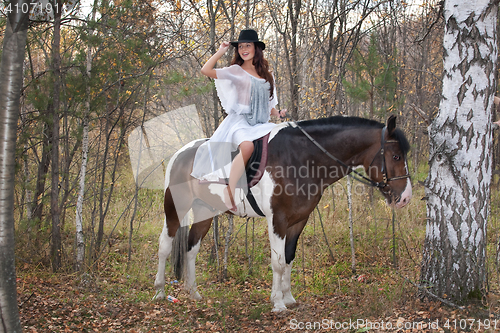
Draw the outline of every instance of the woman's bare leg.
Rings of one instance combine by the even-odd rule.
[[[254,145],[252,141],[243,141],[239,146],[240,153],[237,154],[232,163],[231,170],[230,168],[229,183],[227,189],[229,191],[225,191],[225,203],[228,208],[232,210],[234,207],[234,192],[239,179],[243,175],[247,163],[252,154],[254,149]]]

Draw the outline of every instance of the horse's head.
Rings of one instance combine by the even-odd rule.
[[[381,132],[380,142],[374,144],[370,150],[370,157],[367,158],[365,165],[365,170],[371,179],[377,186],[385,197],[388,205],[395,205],[396,208],[402,208],[409,202],[412,196],[412,191],[406,158],[409,148],[409,144],[402,131],[396,128],[396,116],[390,116],[387,121],[386,125]]]

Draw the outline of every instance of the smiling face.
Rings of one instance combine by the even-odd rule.
[[[238,46],[238,52],[240,56],[244,61],[248,61],[253,59],[255,55],[255,47],[254,43],[239,43]]]

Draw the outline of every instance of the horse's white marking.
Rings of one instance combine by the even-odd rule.
[[[270,300],[274,303],[272,312],[278,312],[286,310],[286,306],[296,302],[291,293],[291,273],[292,263],[286,265],[285,248],[286,237],[282,238],[274,232],[273,218],[274,218],[271,205],[271,197],[274,192],[276,184],[268,171],[265,171],[261,180],[252,190],[257,203],[266,216],[268,224],[268,229],[271,251],[271,264],[273,271],[273,279],[272,290]]]
[[[271,141],[281,130],[290,126],[290,124],[289,122],[286,122],[279,124],[274,127],[271,131],[269,137],[268,142],[272,142]]]
[[[412,197],[412,187],[411,183],[410,178],[407,178],[407,182],[406,187],[402,194],[401,193],[401,198],[396,204],[396,208],[401,208],[407,205],[410,201]]]
[[[164,190],[166,190],[170,182],[170,175],[172,167],[175,161],[181,153],[191,148],[196,144],[201,141],[206,141],[206,139],[200,139],[192,141],[191,142],[185,145],[174,154],[170,159],[166,169],[165,175]]]
[[[165,265],[167,257],[169,256],[172,249],[173,238],[168,236],[168,230],[167,225],[165,220],[162,232],[159,238],[158,263],[158,269],[154,285],[155,287],[156,293],[152,300],[165,299],[166,295],[164,290],[165,284]]]
[[[196,281],[195,268],[196,257],[199,251],[200,247],[201,239],[191,250],[187,252],[186,267],[185,290],[189,292],[191,298],[195,300],[199,300],[202,298],[196,289],[197,289]]]
[[[271,264],[273,271],[273,280],[271,297],[270,298],[274,305],[272,312],[277,312],[286,310],[286,308],[283,297],[283,276],[285,273],[286,268],[285,251],[285,244],[286,238],[281,238],[276,234],[274,232],[273,215],[267,216],[268,226],[268,231],[271,249]]]
[[[222,202],[223,200],[224,203],[224,191],[227,186],[227,185],[215,183],[213,183],[208,185],[209,190],[212,195],[219,196]],[[238,209],[232,213],[234,213],[241,216],[244,212],[242,207],[240,203],[243,198],[242,189],[236,187],[235,192],[233,197],[237,208]],[[214,212],[214,216],[217,215]]]
[[[270,204],[270,199],[272,195],[274,187],[274,184],[270,176],[269,172],[264,171],[263,175],[261,179],[251,190],[257,204],[266,217],[272,214]],[[253,209],[249,202],[246,198],[246,195],[242,190],[238,197],[238,201],[236,202],[238,210],[237,212],[239,216],[254,217],[261,217]]]
[[[270,200],[274,187],[274,183],[271,178],[269,172],[264,171],[262,178],[251,190],[257,204],[263,213],[267,216],[271,214]],[[254,211],[246,197],[246,190],[248,189],[237,188],[234,194],[234,198],[237,209],[234,213],[235,215],[249,217],[262,217]],[[223,200],[224,198],[224,190],[227,185],[213,183],[208,185],[208,188],[211,194],[218,196]]]
[[[297,303],[296,302],[291,292],[291,273],[293,262],[293,261],[289,263],[291,264],[286,264],[284,276],[283,274],[282,286],[283,300],[283,301],[286,307],[287,306]]]

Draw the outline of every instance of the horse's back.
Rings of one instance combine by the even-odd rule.
[[[197,150],[201,144],[202,144],[208,139],[204,138],[191,141],[178,150],[171,158],[168,163],[165,175],[165,189],[172,184],[183,182],[187,180],[191,172],[195,155]]]

